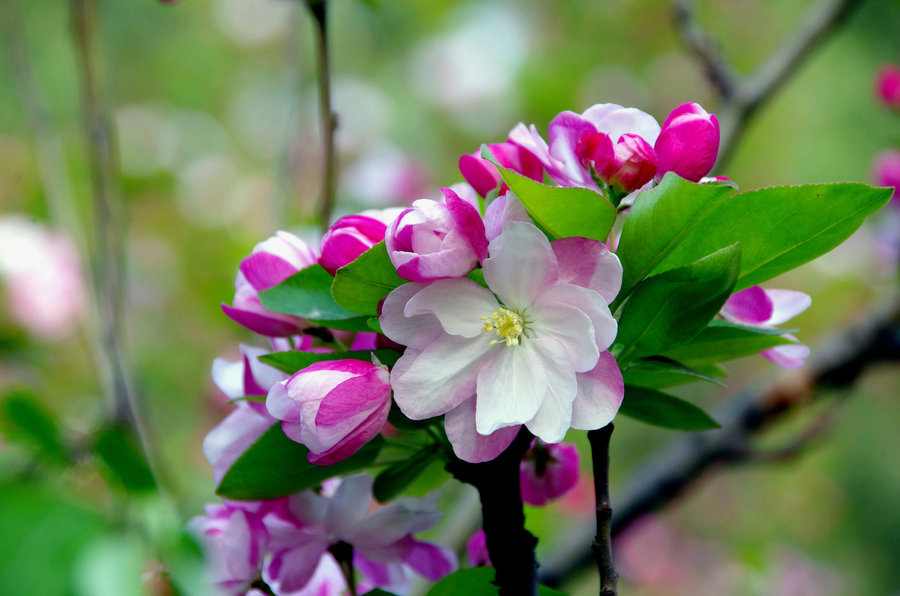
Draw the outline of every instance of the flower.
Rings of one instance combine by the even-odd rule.
[[[719,125],[716,116],[705,111],[698,103],[685,103],[674,109],[665,120],[660,133],[654,145],[659,164],[656,176],[657,180],[661,179],[665,173],[671,171],[688,180],[698,182],[711,170],[717,158],[720,136]]]
[[[379,211],[371,210],[359,214],[345,216],[336,221],[323,236],[319,264],[333,276],[337,269],[353,261],[364,252],[385,238],[386,227],[402,211],[399,209],[387,209]]]
[[[878,97],[883,104],[891,109],[900,110],[900,67],[890,64],[881,67],[876,77],[876,90]]]
[[[767,290],[757,286],[753,286],[736,293],[729,297],[719,314],[728,321],[739,324],[768,329],[774,328],[806,310],[811,304],[811,299],[807,294],[795,291],[776,289]],[[800,368],[804,363],[803,359],[809,356],[811,350],[789,334],[782,334],[783,337],[796,343],[789,345],[781,345],[762,351],[762,355],[778,365],[787,368]]]
[[[576,485],[579,477],[579,456],[575,445],[561,443],[555,444],[547,444],[536,438],[520,463],[520,482],[523,501],[531,505],[542,506],[550,500],[562,497]]]
[[[272,555],[267,561],[263,573],[264,580],[279,591],[292,592],[305,586],[312,576],[320,559],[331,547],[343,541],[353,547],[354,565],[372,585],[400,591],[407,582],[410,568],[432,582],[455,570],[457,563],[453,552],[444,547],[415,539],[413,535],[431,528],[438,522],[440,515],[426,499],[401,498],[367,516],[372,496],[372,479],[364,474],[345,478],[331,499],[308,491],[287,498],[285,507],[270,512],[262,519],[271,538],[269,544]]]
[[[512,170],[537,181],[541,181],[543,177],[543,167],[540,161],[528,150],[517,144],[508,141],[503,143],[491,144],[486,145],[492,155],[502,167]],[[480,151],[474,153],[461,156],[458,162],[459,169],[464,178],[475,190],[480,196],[484,197],[490,192],[500,186],[501,176],[493,163],[481,157]]]
[[[387,419],[391,401],[389,375],[384,367],[360,360],[347,359],[319,362],[301,370],[285,380],[272,386],[265,404],[271,415],[282,421],[282,428],[288,437],[308,447],[310,451],[308,458],[311,463],[322,465],[332,464],[349,457],[381,431]]]
[[[426,198],[415,201],[412,209],[404,210],[389,227],[385,240],[388,254],[400,277],[413,281],[422,282],[445,278],[461,277],[469,273],[478,262],[486,257],[487,247],[484,224],[476,208],[445,187],[442,191],[445,198],[444,204]]]
[[[222,305],[223,310],[231,319],[250,330],[263,335],[277,337],[292,335],[299,332],[307,326],[303,320],[294,316],[272,312],[263,307],[257,294],[276,285],[300,270],[317,263],[317,257],[314,251],[303,241],[290,233],[279,231],[276,235],[256,245],[251,254],[241,262],[235,283],[236,291],[232,306]]]
[[[900,200],[900,150],[890,149],[880,152],[875,160],[873,167],[873,177],[876,183],[881,186],[894,187],[894,192],[892,198],[892,203]]]
[[[634,134],[623,134],[615,144],[609,134],[588,130],[576,144],[576,154],[585,168],[590,171],[592,169],[605,183],[621,192],[629,193],[642,187],[655,177],[657,170],[657,158],[652,146],[639,136]]]
[[[207,434],[203,442],[204,455],[213,467],[214,480],[218,484],[236,460],[260,437],[277,422],[267,411],[264,403],[243,400],[235,402],[236,408],[218,425]],[[287,375],[260,362],[258,357],[268,352],[263,349],[240,345],[243,357],[240,361],[232,362],[219,358],[214,361],[212,368],[212,380],[227,398],[235,400],[242,397],[265,395],[273,385],[285,379]]]
[[[467,542],[466,549],[468,561],[470,567],[493,567],[487,547],[485,531],[480,529],[473,534]]]
[[[621,285],[621,266],[599,241],[573,237],[552,243],[531,223],[507,220],[500,235],[492,241],[482,270],[489,290],[466,278],[402,285],[387,295],[379,321],[387,337],[408,347],[391,372],[395,401],[406,416],[415,420],[445,414],[445,429],[457,455],[470,462],[492,459],[510,444],[521,424],[546,442],[559,442],[569,428],[592,429],[603,427],[614,417],[623,396],[622,380],[614,359],[605,351],[615,338],[617,326],[607,306]]]

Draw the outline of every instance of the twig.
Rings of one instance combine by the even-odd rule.
[[[761,106],[771,99],[780,88],[819,44],[834,30],[845,21],[853,10],[862,4],[862,0],[823,0],[812,7],[793,33],[750,75],[742,76],[731,66],[712,37],[697,24],[693,0],[673,0],[673,8],[676,22],[681,37],[701,62],[707,75],[717,92],[720,102],[718,112],[721,128],[721,138],[717,166],[718,170],[728,162],[736,145],[746,130],[746,126]]]
[[[722,425],[720,429],[685,436],[664,449],[636,472],[617,501],[621,503],[613,520],[611,530],[614,537],[642,516],[665,508],[702,479],[708,471],[721,465],[751,462],[759,452],[753,449],[752,441],[761,431],[796,407],[809,401],[825,390],[847,390],[868,369],[880,363],[900,360],[900,301],[888,309],[846,330],[793,375],[764,391],[740,393],[720,412],[715,415]],[[541,583],[553,586],[593,563],[593,557],[582,551],[544,562]],[[590,531],[586,529],[578,536],[573,536],[572,542],[584,544],[590,539]],[[808,432],[801,440],[810,438]]]
[[[87,152],[90,171],[94,235],[91,253],[91,268],[99,334],[99,363],[113,421],[132,427],[137,434],[145,456],[158,484],[159,478],[159,467],[140,414],[133,387],[132,376],[122,349],[124,266],[124,244],[116,210],[118,196],[116,155],[108,115],[101,97],[102,85],[97,66],[96,0],[70,0],[71,25],[81,90],[83,116],[87,139]]]
[[[323,174],[322,187],[319,208],[319,215],[323,229],[328,229],[335,199],[336,160],[334,142],[334,136],[337,125],[337,118],[332,109],[331,100],[329,53],[327,26],[327,0],[307,0],[307,4],[314,19],[316,31],[317,56],[318,68],[318,82],[320,101],[320,117],[322,129],[323,157]]]
[[[499,596],[537,596],[537,566],[534,550],[538,540],[523,527],[525,522],[519,475],[520,462],[534,437],[523,426],[513,443],[498,458],[482,463],[475,464],[456,459],[447,465],[447,470],[459,480],[473,485],[478,490],[482,505],[482,520],[489,555],[496,571],[495,583],[499,588]]]
[[[612,423],[600,429],[588,431],[588,438],[591,446],[592,458],[592,467],[595,491],[596,533],[592,546],[600,577],[600,596],[616,596],[618,575],[615,570],[612,556],[611,535],[611,523],[613,511],[610,504],[609,489],[609,444],[614,427]]]

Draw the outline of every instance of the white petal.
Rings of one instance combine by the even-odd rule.
[[[595,366],[600,351],[596,343],[594,327],[589,316],[577,308],[565,304],[548,302],[545,298],[543,294],[530,313],[534,320],[529,327],[533,334],[533,338],[525,338],[524,341],[540,340],[552,353],[546,355],[548,359],[567,367],[572,371],[579,372],[590,370]]]
[[[499,429],[489,435],[482,435],[476,431],[475,414],[476,399],[471,399],[464,402],[452,410],[446,413],[444,421],[444,428],[453,448],[454,452],[459,458],[472,463],[478,463],[494,459],[510,445],[520,430],[520,426],[510,426]]]
[[[325,525],[333,534],[341,537],[346,530],[360,523],[365,517],[371,504],[372,494],[372,477],[365,474],[359,474],[343,479],[335,494],[328,502],[328,509],[325,518]]]
[[[624,393],[624,384],[622,376],[614,357],[608,352],[602,352],[595,368],[590,372],[577,374],[578,392],[573,404],[571,427],[576,429],[583,430],[592,430],[604,427],[613,420],[623,399]]]
[[[466,279],[445,279],[432,282],[412,297],[407,303],[404,312],[407,317],[426,314],[434,314],[447,334],[471,338],[484,334],[483,328],[484,322],[481,317],[487,317],[496,312],[499,306],[492,293],[473,281]]]
[[[244,368],[243,359],[237,361],[231,362],[221,358],[217,358],[213,361],[211,375],[214,383],[224,395],[230,399],[235,399],[244,396],[243,370]]]
[[[406,305],[413,296],[427,286],[422,283],[407,283],[393,290],[386,298],[383,304],[379,322],[385,335],[392,340],[403,345],[415,348],[420,348],[429,344],[443,334],[443,330],[436,318],[429,314],[424,314],[408,317],[404,313]]]
[[[661,130],[660,124],[650,115],[635,108],[625,108],[616,104],[597,104],[585,111],[582,115],[596,125],[598,131],[608,133],[615,142],[621,135],[630,133],[639,135],[651,145],[655,144]]]
[[[498,350],[496,359],[488,365],[482,367],[477,378],[476,429],[480,434],[488,435],[500,428],[517,424],[523,424],[532,418],[540,407],[548,385],[548,374],[545,363],[531,341],[516,346],[494,345]]]
[[[549,369],[549,381],[545,395],[541,405],[534,417],[526,423],[527,428],[536,436],[548,443],[557,443],[562,441],[571,424],[572,412],[572,405],[577,393],[577,383],[576,376],[573,371],[557,360],[544,360]]]
[[[559,283],[578,285],[595,291],[601,295],[607,303],[611,303],[621,288],[623,270],[619,258],[608,250],[605,244],[596,240],[578,237],[572,237],[554,240],[551,245],[559,264]]]
[[[558,284],[546,290],[539,298],[538,304],[565,304],[577,308],[589,317],[593,325],[597,345],[598,349],[603,350],[609,347],[615,339],[617,332],[617,322],[612,315],[603,297],[598,293],[583,287],[567,284]]]
[[[557,278],[557,262],[548,240],[540,230],[529,222],[509,221],[504,224],[502,233],[489,244],[490,257],[483,262],[484,277],[492,291],[498,295],[506,305],[517,311],[524,310],[546,288],[553,284]]]
[[[768,326],[776,326],[782,324],[809,308],[811,304],[811,297],[803,292],[779,289],[765,290],[773,305],[773,313],[771,317],[765,324]]]

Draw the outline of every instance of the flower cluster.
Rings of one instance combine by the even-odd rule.
[[[215,361],[212,379],[236,407],[203,443],[220,489],[240,483],[246,455],[258,464],[269,440],[298,443],[312,470],[326,469],[300,493],[283,488],[276,499],[226,500],[192,522],[214,553],[213,581],[227,593],[251,593],[261,581],[274,594],[343,593],[349,565],[361,573],[362,584],[402,591],[410,569],[433,581],[456,568],[450,551],[413,537],[438,522],[428,502],[396,498],[431,461],[477,464],[495,459],[525,433],[533,442],[518,465],[521,500],[537,506],[562,496],[578,483],[578,450],[562,442],[570,429],[592,431],[609,425],[624,402],[626,373],[633,367],[632,382],[642,388],[641,365],[684,371],[703,354],[683,350],[687,365],[646,346],[685,347],[718,314],[735,332],[769,338],[764,356],[784,367],[798,367],[810,351],[788,334],[782,339],[770,330],[810,306],[808,295],[754,286],[733,294],[736,263],[721,265],[709,305],[683,307],[697,321],[653,329],[656,319],[667,321],[665,308],[626,345],[616,343],[621,324],[636,324],[622,313],[664,286],[663,303],[679,293],[670,276],[652,274],[662,255],[629,286],[615,238],[644,199],[676,181],[695,191],[720,179],[705,178],[716,161],[719,139],[718,119],[693,102],[678,107],[659,125],[652,115],[613,104],[594,105],[583,113],[563,112],[552,120],[546,142],[534,126],[516,125],[506,140],[460,158],[459,169],[466,181],[441,190],[440,198],[421,198],[406,208],[364,212],[339,218],[324,234],[318,248],[284,231],[257,245],[239,266],[233,303],[221,307],[232,320],[269,339],[268,349],[241,346],[241,361]],[[578,207],[606,214],[596,230],[574,221],[585,234],[570,233],[563,204],[551,216],[534,214],[534,188],[540,196],[589,202]],[[347,472],[382,468],[374,487],[375,498],[386,505],[367,516],[374,490],[371,476],[347,476],[334,492],[326,470],[337,463]],[[236,493],[244,498],[258,489],[249,484]],[[394,449],[406,454],[399,460],[384,455]],[[472,557],[489,565],[487,552]],[[485,550],[476,536],[472,552]]]

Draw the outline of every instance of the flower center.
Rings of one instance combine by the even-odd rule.
[[[504,307],[500,307],[499,310],[494,313],[489,317],[481,317],[484,322],[483,331],[488,332],[495,331],[499,339],[491,340],[491,345],[503,342],[508,346],[519,345],[519,338],[523,333],[525,325],[525,321],[519,314]]]

